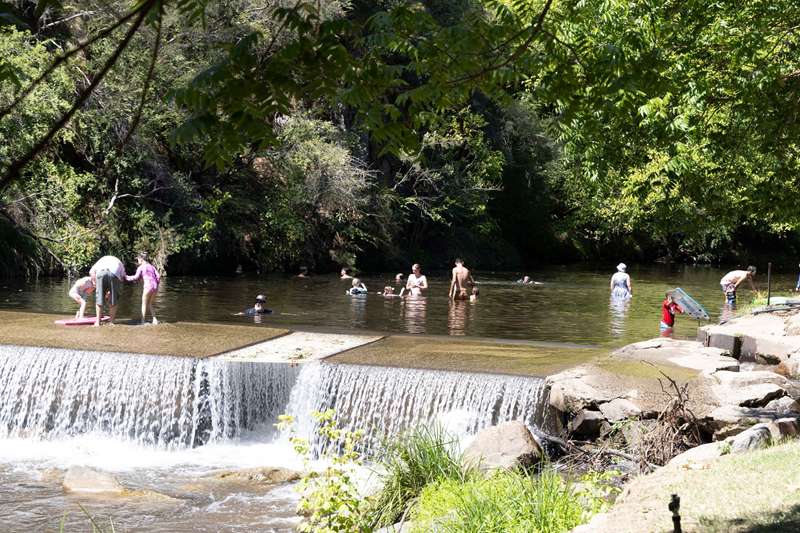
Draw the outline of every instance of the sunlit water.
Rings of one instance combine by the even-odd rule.
[[[217,425],[198,440],[190,403],[199,397],[191,363],[142,362],[132,369],[106,355],[107,366],[84,363],[87,355],[59,355],[5,368],[0,385],[7,397],[0,408],[0,521],[4,531],[59,531],[89,531],[88,519],[77,506],[78,501],[107,529],[111,519],[117,531],[289,531],[299,522],[293,511],[297,498],[291,485],[262,488],[214,485],[202,478],[220,470],[270,466],[301,468],[301,461],[267,423],[254,428],[241,423],[240,407],[227,408],[225,402],[215,404]],[[358,330],[410,334],[456,335],[596,345],[609,348],[656,336],[664,291],[680,286],[704,305],[715,322],[725,311],[718,281],[726,271],[714,268],[668,267],[631,268],[635,296],[625,303],[610,301],[607,284],[613,268],[601,271],[567,268],[528,273],[542,285],[522,286],[514,283],[523,273],[476,273],[481,294],[477,303],[447,301],[447,274],[427,273],[431,287],[425,298],[404,300],[376,295],[386,285],[393,285],[394,273],[362,276],[371,294],[356,298],[343,294],[349,283],[330,275],[299,279],[278,276],[210,278],[188,277],[165,278],[157,302],[160,320],[207,321],[342,331]],[[286,401],[285,407],[267,402],[259,410],[270,418],[280,411],[296,412],[299,432],[312,436],[313,425],[304,413],[313,408],[334,407],[340,422],[351,429],[367,429],[369,448],[380,448],[381,438],[415,424],[436,421],[466,440],[480,428],[508,419],[520,419],[532,426],[538,416],[540,384],[523,378],[467,375],[410,370],[309,367],[293,375],[299,386],[268,394]],[[46,280],[36,283],[0,282],[0,308],[71,315],[76,308],[67,296],[68,281]],[[173,499],[80,497],[63,493],[60,481],[66,467],[84,465],[111,472],[128,488],[154,490]],[[275,313],[257,322],[233,314],[250,306],[258,293],[266,294]],[[139,310],[140,287],[128,285],[123,292],[120,316],[133,317]],[[232,394],[238,383],[261,383],[231,372],[237,379],[212,379],[212,386],[246,400],[252,392]],[[698,322],[679,316],[675,336],[693,339]],[[773,291],[793,289],[794,273],[776,273]],[[115,380],[140,373],[140,391]],[[19,375],[27,369],[35,376],[63,376],[55,381]],[[47,401],[48,394],[70,399],[70,405]],[[21,416],[20,398],[32,414]],[[118,411],[125,397],[136,403]],[[750,300],[750,290],[741,291],[740,301]],[[765,275],[756,280],[765,288]],[[166,402],[173,394],[176,407]]]
[[[266,294],[274,314],[263,318],[260,324],[289,327],[321,327],[341,331],[354,330],[419,334],[458,335],[617,346],[658,335],[661,302],[666,290],[680,286],[707,308],[714,321],[723,313],[723,300],[718,281],[727,270],[709,267],[662,266],[634,267],[628,269],[633,279],[634,298],[620,305],[609,300],[608,282],[614,267],[599,271],[570,267],[549,269],[527,273],[543,284],[523,286],[513,282],[523,275],[517,272],[496,273],[476,272],[480,295],[478,303],[449,302],[447,296],[449,279],[446,273],[428,273],[430,288],[426,297],[421,299],[384,298],[376,293],[386,285],[393,285],[394,273],[361,276],[371,293],[366,296],[353,297],[344,295],[349,283],[333,275],[320,275],[302,279],[273,275],[258,277],[164,277],[157,302],[159,318],[169,321],[209,321],[253,324],[253,319],[233,316],[236,312],[251,306],[256,294]],[[66,280],[41,280],[37,283],[0,282],[0,308],[71,314],[77,308],[67,296],[69,284]],[[130,317],[139,315],[140,285],[125,285],[119,316]],[[784,272],[773,275],[773,290],[789,290],[795,286],[795,273]],[[697,322],[679,316],[675,333],[679,337],[695,337]],[[761,272],[756,280],[760,288],[766,288],[766,276]],[[749,300],[750,289],[741,290],[740,302]]]

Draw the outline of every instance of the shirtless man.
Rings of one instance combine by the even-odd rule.
[[[736,301],[736,290],[746,279],[754,293],[756,289],[753,280],[753,278],[756,272],[756,267],[752,266],[748,266],[747,270],[735,270],[727,273],[720,281],[721,288],[728,302],[731,303]]]
[[[465,300],[469,299],[471,289],[475,283],[469,270],[463,266],[463,261],[460,257],[455,260],[455,266],[452,270],[452,277],[450,286],[449,295],[452,300]]]

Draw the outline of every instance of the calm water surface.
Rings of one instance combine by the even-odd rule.
[[[554,268],[528,273],[543,285],[523,286],[513,282],[523,274],[516,272],[475,272],[481,293],[479,302],[449,302],[447,298],[449,278],[446,272],[427,273],[430,286],[427,297],[416,299],[385,298],[377,293],[386,285],[393,285],[394,273],[361,276],[371,294],[354,298],[344,294],[349,282],[332,275],[319,275],[305,279],[289,278],[277,275],[258,277],[168,277],[163,280],[157,303],[158,317],[168,321],[207,321],[254,324],[252,319],[233,315],[251,305],[256,294],[267,294],[268,306],[276,312],[259,320],[262,325],[332,329],[339,331],[366,330],[395,333],[455,335],[616,346],[659,335],[660,305],[666,290],[680,286],[705,306],[714,322],[726,312],[718,282],[727,270],[709,267],[663,266],[632,267],[629,271],[633,279],[634,297],[626,303],[611,302],[607,283],[614,270],[613,266],[601,271],[574,267]],[[65,280],[44,280],[33,284],[7,283],[0,286],[0,307],[68,315],[77,309],[67,295],[70,283]],[[120,317],[138,316],[141,285],[127,284],[123,292]],[[687,317],[678,317],[675,337],[694,338],[698,322]],[[773,276],[773,290],[788,290],[794,287],[795,273],[778,273]],[[750,301],[750,289],[740,290],[740,302]],[[756,278],[759,288],[766,287],[766,276],[762,274]]]

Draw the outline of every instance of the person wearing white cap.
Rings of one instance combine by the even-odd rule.
[[[611,276],[610,287],[612,298],[619,299],[624,299],[632,297],[632,286],[630,276],[626,272],[627,266],[623,263],[617,264],[617,272]]]
[[[272,310],[263,306],[266,302],[266,297],[260,293],[258,296],[256,296],[254,307],[248,309],[242,312],[236,314],[242,316],[247,316],[256,317],[265,314],[271,314]]]

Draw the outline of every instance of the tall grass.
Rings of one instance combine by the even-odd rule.
[[[385,472],[382,477],[383,487],[371,500],[370,507],[371,522],[377,527],[390,525],[400,520],[415,501],[426,486],[434,482],[448,481],[463,483],[469,479],[470,473],[462,467],[456,440],[439,427],[421,427],[399,438],[388,446],[386,453],[379,462]]]
[[[572,491],[568,484],[553,470],[544,470],[538,477],[519,472],[502,472],[486,480],[476,476],[464,481],[452,480],[441,480],[430,485],[423,490],[414,509],[412,519],[420,532],[434,530],[449,533],[485,532],[510,533],[526,533],[531,532],[546,533],[567,531],[584,522],[587,517],[582,496]]]

